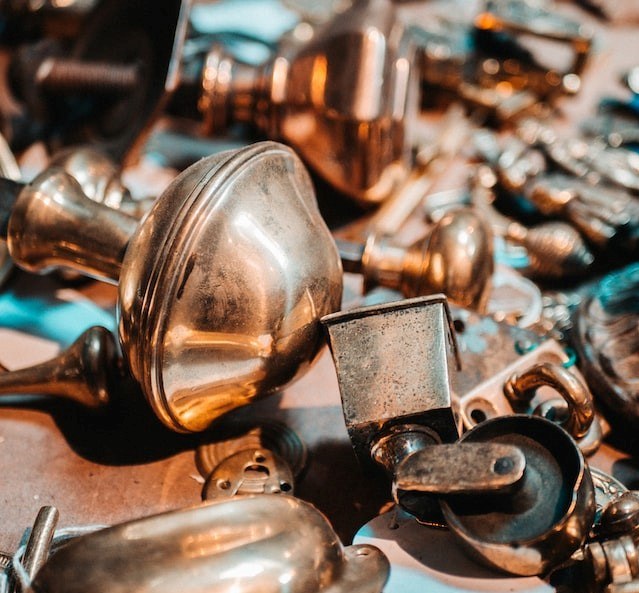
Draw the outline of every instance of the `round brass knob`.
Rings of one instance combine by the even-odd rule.
[[[308,42],[296,41],[292,35],[282,41],[271,60],[258,66],[252,66],[238,61],[217,44],[212,46],[205,59],[201,77],[201,93],[198,108],[202,114],[205,131],[218,134],[235,122],[252,123],[270,138],[282,140],[296,149],[309,166],[335,188],[365,204],[378,204],[387,199],[407,176],[412,165],[411,147],[419,111],[419,77],[415,44],[409,30],[403,26],[393,2],[386,0],[371,2],[356,2],[329,26],[319,27]]]
[[[478,213],[469,208],[462,208],[448,213],[436,223],[428,236],[410,247],[399,246],[390,236],[371,234],[357,257],[356,264],[345,252],[342,257],[349,270],[361,272],[364,277],[364,289],[367,291],[377,286],[383,286],[399,291],[407,298],[441,292],[451,301],[458,305],[481,311],[485,308],[490,292],[494,266],[492,233],[489,226]]]
[[[219,416],[262,395],[276,391],[303,373],[322,346],[319,318],[340,308],[343,272],[335,245],[318,211],[312,186],[305,168],[291,149],[271,141],[207,157],[187,169],[168,187],[142,222],[85,198],[77,182],[58,169],[47,170],[19,192],[8,222],[7,240],[12,257],[21,266],[35,272],[62,265],[119,283],[119,336],[129,367],[157,416],[170,428],[180,431],[202,431]]]

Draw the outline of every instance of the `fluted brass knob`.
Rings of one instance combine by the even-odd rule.
[[[388,197],[411,168],[411,129],[418,112],[418,78],[414,45],[405,32],[390,0],[357,0],[351,8],[317,30],[308,43],[284,43],[275,57],[263,66],[255,67],[239,63],[218,46],[213,47],[206,58],[202,75],[202,94],[199,106],[208,132],[222,132],[232,121],[252,122],[273,139],[280,139],[294,147],[311,167],[337,189],[366,203],[378,203]]]
[[[28,270],[39,271],[62,265],[119,283],[119,337],[130,368],[157,416],[170,428],[180,431],[200,431],[224,413],[281,388],[304,372],[323,344],[318,318],[340,308],[342,280],[341,267],[335,244],[318,211],[309,175],[291,149],[271,141],[207,157],[190,167],[174,180],[139,226],[136,219],[86,199],[76,181],[58,169],[45,171],[26,187],[0,185],[5,194],[14,188],[18,194],[7,223],[8,246],[15,261]]]

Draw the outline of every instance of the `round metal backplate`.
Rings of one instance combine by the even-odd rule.
[[[582,455],[574,442],[563,429],[546,419],[519,415],[485,421],[462,437],[463,442],[498,442],[518,446],[526,457],[526,468],[523,478],[512,492],[503,494],[481,494],[447,497],[442,503],[443,514],[452,531],[479,557],[491,565],[516,574],[529,575],[540,574],[569,557],[587,536],[594,517],[595,507],[594,489]]]
[[[130,0],[124,3],[117,0],[103,0],[91,14],[88,23],[76,41],[70,58],[115,64],[137,64],[139,68],[139,82],[132,91],[121,96],[92,97],[91,118],[82,121],[82,125],[69,126],[69,130],[65,132],[64,144],[86,142],[98,145],[120,163],[139,135],[154,117],[167,91],[165,87],[170,68],[174,42],[179,25],[183,2],[179,0],[164,1],[161,11],[153,0]]]
[[[298,477],[306,465],[307,457],[307,448],[297,433],[285,424],[271,419],[253,419],[251,420],[231,420],[216,428],[214,435],[209,434],[205,435],[206,441],[199,445],[196,451],[196,464],[201,475],[206,478],[225,460],[240,451],[248,449],[264,449],[272,451],[282,458],[289,466],[294,476]]]
[[[293,476],[289,466],[279,455],[267,450],[259,448],[243,450],[232,455],[220,463],[209,476],[203,489],[202,498],[207,501],[247,494],[293,494],[294,482]]]

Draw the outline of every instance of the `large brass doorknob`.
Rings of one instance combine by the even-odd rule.
[[[343,273],[335,244],[318,211],[311,182],[304,167],[291,149],[271,141],[207,157],[187,169],[168,187],[142,222],[86,198],[77,182],[59,169],[48,169],[26,186],[7,181],[0,182],[0,231],[4,228],[12,258],[25,269],[38,272],[62,265],[119,284],[119,338],[130,368],[157,416],[170,428],[180,431],[203,431],[215,418],[262,395],[276,391],[303,373],[323,344],[318,318],[340,308]]]

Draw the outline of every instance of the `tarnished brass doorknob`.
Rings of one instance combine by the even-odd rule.
[[[40,272],[60,265],[119,283],[119,337],[130,368],[157,416],[170,428],[180,431],[201,431],[222,414],[280,388],[302,374],[323,344],[318,318],[339,308],[342,283],[341,265],[334,242],[319,213],[308,173],[291,149],[277,143],[265,142],[208,157],[184,171],[162,194],[143,222],[85,198],[77,182],[58,169],[46,170],[27,186],[4,181],[0,186],[0,228],[5,227],[11,256],[27,270]]]

